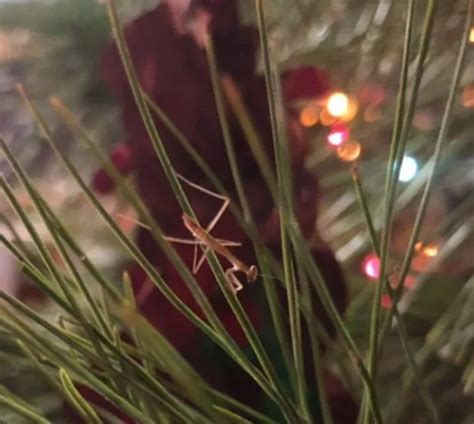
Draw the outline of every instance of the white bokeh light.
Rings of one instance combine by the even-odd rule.
[[[412,180],[415,176],[418,170],[418,165],[415,159],[409,156],[405,156],[403,160],[401,166],[400,172],[399,179],[402,182],[408,182]]]
[[[336,92],[331,94],[327,102],[327,111],[334,117],[341,117],[347,113],[349,106],[349,101],[348,96],[341,92]]]

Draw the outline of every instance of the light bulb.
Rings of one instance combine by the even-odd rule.
[[[403,158],[403,159],[400,170],[399,179],[402,182],[408,182],[412,180],[415,176],[418,170],[418,165],[415,159],[409,156],[407,156]]]
[[[334,124],[336,120],[327,110],[328,109],[322,109],[319,116],[320,121],[323,126],[330,126]]]
[[[300,124],[304,127],[308,128],[314,126],[318,121],[318,117],[319,113],[318,109],[314,104],[310,104],[303,108],[303,109],[300,114],[299,119]]]
[[[359,104],[356,98],[352,96],[351,95],[348,99],[348,104],[347,109],[345,113],[339,117],[340,120],[344,122],[349,122],[354,119],[357,113],[359,108]]]
[[[379,278],[380,274],[380,260],[377,255],[373,254],[369,254],[371,255],[366,256],[362,264],[362,268],[365,274],[368,278],[372,280],[376,280]]]
[[[332,116],[337,117],[342,117],[348,112],[349,108],[349,100],[348,96],[341,92],[332,93],[328,99],[326,107],[328,111]]]
[[[348,140],[349,136],[349,132],[348,128],[343,125],[334,125],[331,129],[330,133],[328,134],[327,139],[328,143],[332,145],[333,146],[339,146],[343,144],[344,142]]]
[[[342,144],[344,145],[338,147],[337,152],[338,157],[343,161],[349,162],[354,161],[360,156],[361,150],[361,144],[356,141],[351,141],[349,142]]]
[[[437,256],[439,251],[439,247],[438,244],[434,243],[425,244],[421,241],[417,243],[416,242],[415,249],[417,252],[421,252],[425,257],[429,257],[432,258]]]

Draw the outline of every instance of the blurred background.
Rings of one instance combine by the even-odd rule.
[[[268,10],[271,34],[270,42],[282,70],[298,65],[315,66],[327,75],[331,92],[325,98],[297,105],[300,123],[311,139],[311,151],[305,166],[319,177],[323,194],[317,223],[323,239],[332,247],[345,271],[351,298],[346,314],[352,332],[362,347],[366,345],[371,296],[379,270],[378,258],[373,254],[352,183],[350,170],[354,163],[358,164],[377,230],[382,224],[382,196],[400,72],[406,2],[387,0],[274,0]],[[59,122],[47,106],[48,96],[60,96],[104,148],[111,150],[121,138],[120,110],[100,78],[99,65],[103,51],[111,37],[104,8],[97,0],[0,1],[0,133],[27,169],[37,185],[94,260],[103,268],[113,273],[123,254],[98,217],[90,211],[79,190],[43,143],[38,143],[38,132],[15,90],[17,82],[25,84],[48,118],[62,147],[86,176],[92,176],[99,166]],[[455,101],[451,126],[438,169],[426,219],[400,305],[408,329],[410,344],[443,417],[450,423],[472,423],[474,419],[474,280],[473,276],[474,174],[474,31],[472,27],[464,69]],[[438,2],[430,51],[400,177],[392,245],[392,267],[400,266],[406,248],[433,152],[461,39],[468,1]],[[395,331],[387,340],[380,371],[383,388],[382,399],[393,422],[427,422]],[[23,279],[10,256],[0,246],[1,289],[19,296],[52,316],[56,313]],[[8,367],[0,367],[0,380],[14,386],[34,403],[53,409],[59,406],[54,394],[43,392],[19,363]],[[122,21],[128,22],[157,6],[157,0],[119,1]],[[28,243],[25,233],[4,199],[0,197],[1,232],[15,232]],[[253,0],[243,0],[239,4],[243,22],[256,23]],[[416,27],[421,27],[427,1],[419,1],[416,8]],[[41,226],[28,199],[24,195],[24,207]],[[9,170],[4,160],[0,159],[0,171],[10,179]],[[413,52],[409,72],[413,76],[417,56]],[[116,200],[112,196],[103,200],[113,210]],[[0,358],[8,361],[8,349],[6,345]]]

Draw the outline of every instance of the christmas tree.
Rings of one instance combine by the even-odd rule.
[[[350,2],[192,0],[186,1],[140,2],[82,0],[78,2],[0,4],[2,78],[4,98],[2,109],[2,267],[5,278],[1,288],[0,417],[8,422],[403,422],[472,423],[474,289],[470,259],[472,236],[472,157],[469,150],[473,108],[472,2]]]

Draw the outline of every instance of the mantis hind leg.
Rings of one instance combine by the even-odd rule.
[[[203,251],[202,255],[199,260],[200,261],[197,261],[197,257],[198,245],[195,245],[193,261],[193,274],[197,274],[201,268],[206,258],[209,251],[209,247],[203,247]]]
[[[209,247],[205,247],[201,244],[203,251],[202,255],[199,260],[198,262],[197,260],[197,256],[198,244],[196,244],[195,247],[193,261],[193,274],[197,274],[202,266],[206,259],[210,249]],[[241,243],[218,239],[216,240],[223,246],[228,246],[232,247],[241,246]]]

